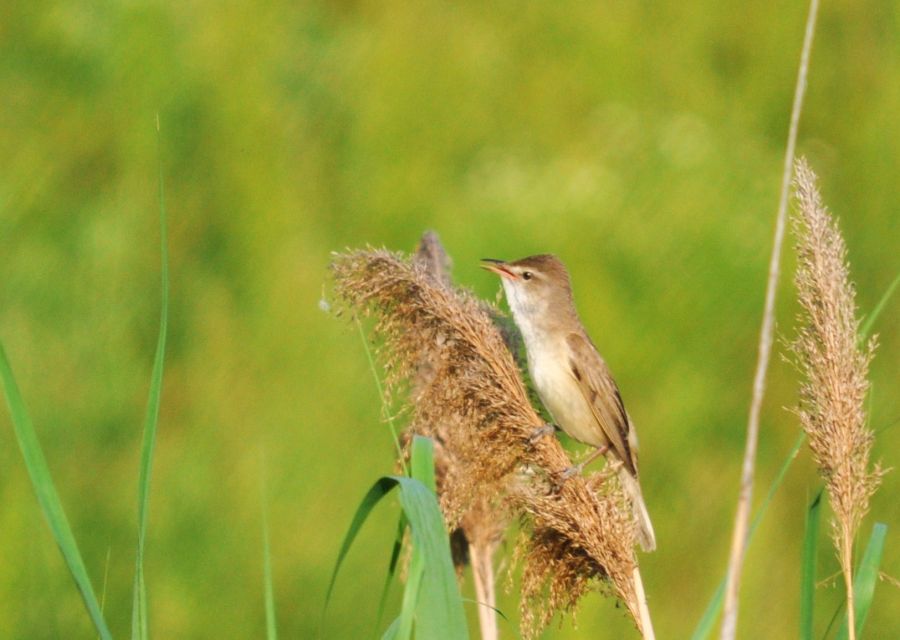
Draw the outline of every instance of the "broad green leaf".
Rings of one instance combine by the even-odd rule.
[[[422,553],[425,566],[417,608],[416,636],[418,640],[451,640],[468,637],[466,622],[450,551],[449,539],[435,494],[418,481],[406,478],[397,478],[404,485],[400,495],[401,504],[410,522],[414,548]]]
[[[874,527],[861,563],[856,573],[853,583],[855,603],[856,637],[861,639],[863,628],[873,600],[875,587],[879,576],[879,568],[883,552],[887,529],[887,525],[882,523],[876,523]],[[846,640],[849,634],[847,620],[845,616],[837,637],[838,640]]]
[[[391,636],[392,640],[407,640],[412,637],[413,624],[422,582],[425,566],[421,549],[414,545],[401,606],[401,612],[396,627],[392,627]],[[410,472],[413,478],[419,481],[434,492],[435,488],[433,453],[433,440],[414,435],[411,448],[411,457]],[[392,573],[394,568],[393,557],[391,571]],[[401,537],[404,532],[398,532]]]
[[[465,622],[460,596],[451,561],[448,566],[452,577],[452,586],[448,590],[444,581],[438,580],[434,569],[450,559],[449,542],[439,510],[441,524],[437,531],[436,539],[443,544],[429,552],[429,547],[422,543],[422,537],[417,535],[416,526],[410,518],[413,535],[413,548],[408,577],[403,596],[400,615],[396,627],[392,627],[392,640],[407,640],[411,637],[415,621],[416,638],[466,637],[454,634],[451,618],[443,619],[455,608],[462,622],[460,632],[465,634]],[[432,439],[415,436],[412,442],[410,468],[413,478],[429,489],[431,495],[435,498],[434,447]],[[410,505],[405,503],[401,493],[401,503],[408,518]]]
[[[436,481],[434,467],[434,442],[429,438],[416,435],[413,438],[411,450],[411,476],[415,479],[420,481],[434,493],[436,493]]]
[[[339,568],[363,524],[377,503],[395,487],[400,487],[400,502],[412,533],[413,558],[404,601],[416,612],[416,639],[421,640],[454,640],[468,637],[465,617],[450,554],[449,540],[435,493],[419,479],[402,476],[387,476],[379,479],[368,492],[356,512],[341,547],[326,595],[325,609],[330,601]],[[433,485],[433,470],[432,443],[425,438],[413,443],[413,466],[420,477]],[[396,628],[396,637],[402,637],[407,624],[402,617],[392,625],[391,634]],[[421,577],[417,575],[421,563]]]
[[[398,623],[391,640],[409,640],[412,636],[413,624],[420,595],[425,569],[424,553],[418,548],[414,546],[408,572],[408,576],[404,591]]]
[[[392,548],[389,565],[379,602],[378,610],[375,627],[375,633],[374,637],[377,637],[377,630],[380,628],[384,613],[391,583],[395,575],[408,523],[404,513],[401,512],[398,524],[397,531]],[[400,620],[396,618],[390,627],[393,628]]]
[[[822,489],[820,489],[807,510],[806,527],[803,550],[802,563],[800,609],[800,640],[813,640],[813,623],[814,597],[816,582],[816,567],[819,525],[821,512]]]
[[[32,485],[53,537],[61,552],[79,591],[97,632],[103,640],[111,640],[111,636],[95,594],[86,569],[54,484],[39,441],[22,398],[4,348],[0,342],[0,377],[15,433]]]
[[[394,476],[385,476],[378,479],[364,497],[356,511],[343,541],[327,588],[323,611],[323,619],[333,591],[338,572],[352,544],[373,508],[398,484]]]
[[[397,637],[398,629],[400,622],[400,617],[394,619],[394,620],[382,636],[382,640],[393,640]]]

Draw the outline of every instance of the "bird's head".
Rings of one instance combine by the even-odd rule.
[[[523,322],[541,323],[543,319],[566,313],[573,307],[569,275],[564,265],[555,255],[543,254],[528,257],[512,262],[494,259],[483,259],[481,267],[499,275],[511,310],[516,321],[521,326]]]

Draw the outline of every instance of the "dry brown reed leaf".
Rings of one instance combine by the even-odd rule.
[[[522,634],[527,638],[535,637],[557,610],[570,611],[592,583],[600,579],[624,602],[639,630],[650,626],[646,607],[635,592],[636,565],[632,516],[620,488],[612,477],[601,489],[578,475],[563,482],[562,474],[572,463],[555,437],[531,438],[543,421],[530,404],[517,367],[483,302],[430,276],[424,265],[384,250],[366,250],[334,255],[332,265],[338,297],[358,312],[376,317],[375,332],[384,343],[379,353],[386,370],[386,392],[390,399],[408,395],[410,431],[435,438],[448,462],[442,470],[441,504],[450,529],[463,525],[466,514],[483,507],[493,514],[501,501],[510,514],[520,516],[531,533],[524,545],[525,568],[522,589]],[[427,376],[421,373],[422,362],[428,362]]]
[[[879,465],[870,466],[870,455],[875,435],[867,426],[865,399],[869,388],[868,369],[876,344],[874,338],[865,343],[859,331],[854,286],[850,280],[846,247],[836,222],[822,202],[817,186],[817,177],[802,157],[795,165],[794,191],[797,205],[792,227],[797,239],[798,264],[795,279],[801,309],[798,335],[792,345],[796,363],[803,377],[798,414],[820,472],[825,480],[833,512],[832,535],[845,579],[851,623],[849,627],[853,638],[852,547],[860,522],[868,510],[869,502],[881,479],[882,471]]]

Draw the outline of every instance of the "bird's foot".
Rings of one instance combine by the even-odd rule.
[[[577,465],[571,466],[565,469],[560,476],[561,481],[565,481],[576,475],[580,475],[584,465],[582,463]]]
[[[546,423],[540,427],[536,428],[529,438],[529,443],[534,444],[543,437],[548,435],[552,435],[556,429],[555,425],[550,423]]]
[[[608,444],[603,446],[599,447],[594,451],[584,460],[579,464],[566,468],[561,475],[561,479],[564,481],[576,475],[580,475],[585,466],[591,463],[599,457],[605,454],[609,449]]]

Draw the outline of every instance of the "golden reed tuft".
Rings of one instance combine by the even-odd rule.
[[[851,623],[853,610],[852,575],[852,547],[860,522],[868,510],[869,501],[880,482],[882,471],[879,465],[871,467],[869,461],[874,435],[867,425],[865,399],[869,388],[868,369],[876,344],[874,337],[866,343],[860,334],[855,301],[855,289],[849,278],[846,247],[835,220],[823,204],[816,185],[817,177],[802,158],[795,163],[794,186],[796,205],[793,228],[797,241],[798,262],[795,279],[801,311],[799,332],[792,346],[795,361],[804,379],[800,389],[799,418],[808,438],[816,463],[825,481],[833,511],[832,534],[845,579]],[[854,625],[849,626],[852,639]]]
[[[503,539],[503,535],[509,523],[511,514],[498,497],[485,495],[473,500],[459,519],[458,528],[451,533],[451,547],[454,563],[461,579],[466,564],[471,566],[482,640],[497,640],[498,636],[494,563],[494,556]],[[450,272],[452,262],[434,232],[429,231],[423,234],[416,252],[412,257],[413,263],[421,267],[436,286],[453,287]],[[453,489],[447,482],[447,473],[459,467],[454,451],[443,445],[461,428],[459,416],[448,416],[441,423],[431,425],[432,437],[435,444],[434,455],[438,496]],[[424,349],[412,382],[411,394],[413,398],[434,381],[435,372],[440,367],[441,355],[439,346]],[[407,440],[411,435],[408,429],[404,435]]]
[[[594,585],[607,585],[610,592],[624,602],[640,632],[652,635],[635,559],[632,514],[615,479],[599,473],[587,479],[577,476],[563,482],[562,475],[572,463],[555,437],[531,438],[543,421],[530,404],[518,370],[484,302],[431,276],[423,260],[413,261],[384,250],[366,250],[334,255],[332,265],[338,297],[359,313],[376,316],[375,333],[383,342],[380,354],[386,370],[386,400],[408,395],[409,430],[436,439],[445,463],[440,470],[442,508],[451,531],[458,527],[470,509],[521,516],[530,535],[524,537],[518,554],[524,561],[521,608],[523,637],[534,638],[558,610],[571,611],[581,596]],[[427,363],[428,372],[421,373],[422,363]]]

